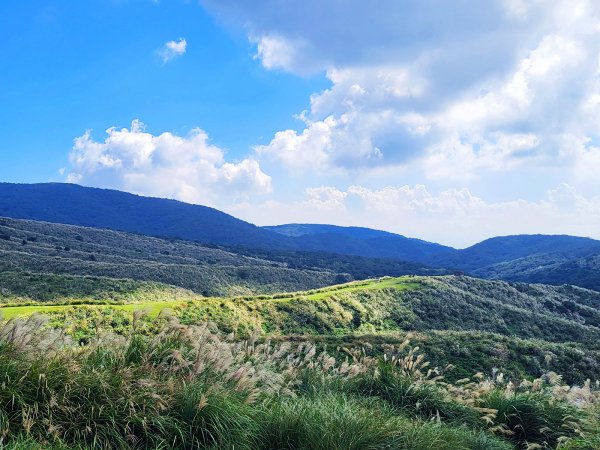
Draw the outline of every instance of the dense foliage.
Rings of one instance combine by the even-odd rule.
[[[296,344],[229,340],[205,326],[185,326],[166,316],[156,319],[163,324],[149,337],[135,325],[126,338],[104,333],[84,348],[72,346],[64,335],[46,330],[38,317],[0,324],[0,438],[4,448],[106,449],[111,448],[304,449],[456,449],[505,450],[517,448],[581,448],[599,439],[592,425],[598,420],[599,393],[590,383],[580,387],[564,386],[557,374],[549,373],[538,379],[516,383],[505,380],[501,373],[487,379],[480,374],[452,383],[444,381],[442,369],[430,366],[423,354],[406,341],[388,350],[384,357],[370,357],[359,351],[350,352],[343,362],[307,343]]]
[[[231,295],[243,293],[289,291],[306,289],[348,281],[352,276],[321,269],[289,268],[285,263],[240,255],[192,242],[161,239],[112,231],[38,222],[0,218],[0,232],[5,238],[0,240],[0,272],[25,273],[37,273],[118,278],[164,283],[190,289],[204,295]],[[11,289],[8,274],[3,281]]]

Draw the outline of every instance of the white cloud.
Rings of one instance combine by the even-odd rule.
[[[535,201],[518,200],[499,202],[489,202],[472,194],[468,189],[447,189],[433,195],[424,185],[406,186],[392,186],[379,189],[374,189],[353,185],[345,189],[328,186],[307,189],[305,199],[290,204],[271,201],[259,204],[240,204],[230,210],[243,218],[264,225],[269,224],[297,222],[363,226],[383,229],[409,236],[461,247],[470,245],[492,236],[529,233],[570,234],[600,238],[598,227],[598,218],[600,214],[600,197],[585,198],[571,186],[563,183],[547,192],[545,198]]]
[[[258,38],[251,38],[251,40],[255,42],[257,50],[255,57],[260,60],[265,68],[270,69],[288,69],[291,61],[295,60],[295,45],[290,44],[286,40],[276,36],[265,35]]]
[[[395,0],[379,0],[376,7],[371,3],[360,0],[307,0],[300,3],[293,0],[266,0],[256,3],[243,0],[201,0],[202,4],[225,21],[245,27],[255,43],[261,44],[263,36],[267,41],[276,35],[279,48],[283,48],[283,41],[293,49],[294,58],[278,58],[283,68],[298,73],[304,73],[337,67],[378,65],[413,59],[424,51],[440,48],[442,43],[449,43],[458,47],[477,48],[477,53],[483,54],[486,47],[493,49],[507,41],[514,42],[529,25],[516,20],[503,0],[494,0],[486,2],[468,1],[445,6],[436,0],[423,0],[416,2],[399,2]],[[503,26],[508,22],[514,27],[509,31]]]
[[[95,141],[89,131],[74,140],[67,177],[68,181],[97,186],[120,189],[141,194],[179,199],[183,201],[222,206],[254,196],[272,192],[271,178],[261,170],[258,161],[251,159],[245,159],[239,162],[226,162],[224,150],[209,143],[208,135],[202,129],[194,129],[186,136],[180,136],[167,132],[157,135],[146,132],[144,124],[138,120],[133,120],[130,129],[109,128],[104,141]]]
[[[564,179],[577,180],[587,171],[600,170],[595,151],[566,152],[563,148],[566,134],[599,143],[600,97],[600,39],[600,3],[589,0],[518,0],[466,1],[451,5],[433,0],[410,2],[382,0],[376,8],[364,1],[307,0],[300,5],[290,0],[267,0],[258,5],[239,0],[202,0],[203,4],[222,18],[245,27],[265,69],[281,69],[298,74],[325,71],[333,86],[311,97],[309,109],[301,114],[304,130],[279,130],[268,144],[257,147],[257,155],[296,171],[318,169],[323,173],[380,171],[380,167],[404,169],[420,173],[423,180],[479,180],[489,172],[505,172],[509,178],[514,170],[524,168],[563,171]]]
[[[181,56],[185,54],[187,49],[187,42],[185,38],[179,38],[178,41],[173,40],[166,42],[158,52],[158,53],[162,60],[163,64],[165,64],[170,61],[177,57]]]

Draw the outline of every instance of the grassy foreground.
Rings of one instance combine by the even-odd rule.
[[[555,448],[570,449],[593,448],[598,441],[598,391],[589,382],[581,387],[567,387],[553,372],[535,380],[516,383],[505,380],[500,372],[487,379],[480,373],[452,384],[444,381],[444,369],[431,367],[422,353],[405,342],[388,351],[384,357],[368,357],[364,352],[347,350],[347,358],[341,361],[305,342],[296,344],[230,340],[207,326],[186,326],[164,313],[156,319],[157,333],[147,336],[142,319],[137,313],[131,331],[126,337],[111,333],[99,335],[85,347],[73,345],[65,334],[45,327],[40,316],[4,322],[0,329],[0,441],[6,449],[131,449],[324,449],[388,449],[493,450]]]

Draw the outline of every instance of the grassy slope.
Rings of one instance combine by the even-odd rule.
[[[120,296],[113,294],[111,301],[62,299],[64,304],[5,304],[0,310],[5,319],[40,312],[50,316],[52,325],[64,327],[76,337],[86,340],[93,336],[95,326],[105,326],[123,334],[131,325],[132,311],[145,310],[154,318],[166,307],[185,324],[195,324],[210,320],[224,332],[247,336],[257,330],[276,339],[288,339],[292,335],[308,336],[324,345],[359,347],[367,344],[376,353],[388,345],[398,344],[409,335],[427,350],[437,364],[457,364],[457,378],[481,369],[490,372],[495,367],[502,367],[512,374],[539,374],[548,369],[565,374],[567,380],[581,382],[588,378],[600,378],[600,331],[596,325],[597,316],[584,314],[597,311],[600,294],[578,288],[519,285],[478,280],[465,277],[403,277],[357,282],[302,292],[242,297],[219,297],[203,298],[191,292],[163,285],[141,286]],[[74,303],[89,303],[85,307]]]
[[[204,298],[188,291],[171,286],[154,283],[146,283],[127,280],[117,280],[93,277],[63,277],[35,274],[25,276],[19,284],[41,282],[45,286],[53,282],[61,287],[77,283],[79,291],[94,289],[91,296],[74,297],[60,296],[51,304],[42,304],[38,302],[28,302],[26,298],[17,298],[0,294],[0,312],[5,320],[15,317],[25,317],[35,313],[45,313],[62,312],[83,305],[92,308],[101,308],[110,307],[118,310],[131,312],[141,310],[148,310],[151,316],[157,316],[163,308],[187,308],[189,302],[204,304],[249,302],[246,298]],[[264,295],[255,297],[259,301],[281,303],[299,299],[310,300],[324,300],[334,295],[341,295],[361,291],[387,289],[396,289],[400,290],[418,288],[418,283],[407,282],[404,278],[385,278],[377,281],[371,280],[356,282],[306,292],[298,292],[273,296]],[[0,283],[10,274],[0,274]],[[48,290],[56,292],[51,284]]]
[[[138,448],[284,450],[356,450],[371,449],[424,450],[597,449],[600,392],[590,386],[583,388],[565,386],[556,374],[516,384],[499,374],[489,377],[471,374],[466,380],[452,381],[440,378],[447,371],[434,369],[419,350],[406,344],[385,349],[386,357],[348,350],[353,359],[336,358],[307,342],[297,344],[233,340],[202,326],[187,326],[173,320],[163,321],[150,337],[140,325],[125,337],[105,335],[84,348],[64,341],[62,334],[41,328],[38,317],[24,322],[0,323],[0,408],[2,448],[125,449]]]
[[[89,278],[73,278],[66,281],[79,282],[85,280],[95,285],[103,283],[111,289],[104,306],[116,303],[132,303],[118,307],[127,311],[155,306],[155,302],[178,309],[191,318],[213,320],[224,329],[248,332],[257,327],[267,333],[290,334],[343,334],[351,332],[375,332],[395,330],[475,330],[557,342],[574,341],[597,347],[600,340],[600,294],[582,289],[544,286],[512,285],[507,283],[486,281],[463,277],[409,277],[362,281],[302,292],[242,297],[220,297],[204,298],[187,291],[163,285]],[[5,298],[4,317],[31,313],[41,308],[39,304],[11,306],[15,299]],[[70,308],[74,300],[66,296],[56,310]],[[101,297],[96,293],[96,301],[87,301],[85,296],[78,303],[101,303],[98,308],[103,307]],[[41,283],[48,283],[42,276]]]

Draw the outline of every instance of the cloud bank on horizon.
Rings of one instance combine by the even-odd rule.
[[[255,145],[244,159],[228,160],[226,150],[210,143],[207,132],[197,129],[185,137],[168,132],[156,135],[146,132],[138,119],[127,129],[110,128],[104,140],[95,141],[88,132],[74,140],[67,180],[216,206],[255,223],[313,222],[368,226],[455,245],[466,245],[493,235],[520,233],[558,233],[600,236],[600,3],[586,0],[509,0],[446,2],[381,0],[376,9],[362,1],[307,0],[301,4],[290,1],[204,0],[200,3],[226,27],[245,31],[256,58],[266,70],[283,71],[303,78],[325,73],[331,87],[307,98],[306,109],[298,112],[298,128],[279,130],[265,143]],[[167,61],[186,52],[186,40],[173,43]]]

